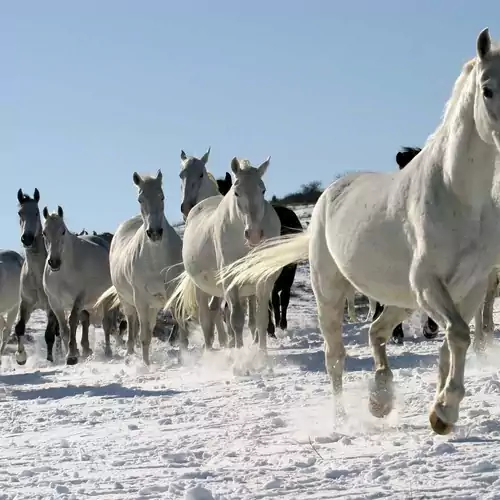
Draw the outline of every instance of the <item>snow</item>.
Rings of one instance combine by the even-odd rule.
[[[44,499],[78,500],[93,497],[104,499],[252,500],[257,499],[311,500],[328,499],[500,499],[500,396],[499,347],[493,348],[486,359],[479,360],[470,348],[466,371],[466,395],[461,408],[459,424],[452,435],[442,437],[431,433],[427,418],[437,379],[436,365],[440,338],[428,341],[421,336],[418,313],[405,326],[407,338],[404,346],[390,345],[389,351],[395,379],[397,399],[393,413],[379,421],[368,412],[368,386],[373,365],[365,322],[345,325],[346,360],[345,393],[347,416],[341,421],[335,415],[330,383],[324,368],[322,338],[317,325],[315,305],[305,265],[299,269],[289,310],[289,331],[277,340],[270,339],[267,360],[245,337],[245,348],[239,352],[218,351],[203,354],[201,332],[193,332],[191,353],[179,362],[178,351],[155,339],[152,345],[152,367],[143,367],[139,355],[127,362],[121,349],[110,362],[105,359],[102,330],[91,331],[94,358],[70,368],[60,360],[54,366],[45,361],[44,314],[35,311],[28,326],[36,341],[27,346],[29,357],[26,366],[16,366],[11,345],[0,369],[0,500]],[[305,223],[310,216],[310,208],[297,210]],[[357,310],[361,321],[367,313],[366,305],[360,303]],[[500,319],[498,307],[495,312],[496,324]]]

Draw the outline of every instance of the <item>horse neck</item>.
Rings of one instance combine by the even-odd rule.
[[[197,203],[198,203],[210,197],[220,195],[217,185],[209,179],[208,175],[204,175],[203,180],[198,193],[197,199]]]
[[[448,128],[446,137],[441,149],[443,169],[445,182],[461,201],[465,205],[472,208],[474,212],[480,213],[484,205],[491,203],[491,193],[495,169],[496,147],[486,143],[482,140],[478,132],[474,112],[475,99],[474,90],[476,86],[475,71],[472,71],[464,90],[467,94],[459,98],[463,101],[458,104],[452,120]]]

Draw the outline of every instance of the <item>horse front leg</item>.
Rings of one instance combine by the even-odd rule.
[[[117,320],[115,311],[110,310],[106,308],[103,312],[102,321],[102,326],[104,331],[105,337],[105,345],[104,352],[106,358],[112,358],[111,337],[113,329],[116,329],[116,324]]]
[[[68,351],[67,355],[66,360],[67,365],[74,365],[78,363],[79,352],[77,346],[76,333],[79,321],[81,317],[82,312],[81,305],[81,299],[77,298],[74,303],[69,318],[69,338]],[[87,331],[87,342],[88,340],[88,329]]]
[[[137,294],[135,294],[134,300],[138,316],[139,326],[139,336],[142,346],[143,361],[146,366],[150,366],[150,346],[152,335],[152,329],[155,324],[157,310],[149,308],[149,304],[141,299],[138,299]]]
[[[471,333],[468,324],[486,294],[487,278],[477,283],[457,308],[446,287],[437,276],[427,274],[425,269],[414,262],[410,274],[410,280],[419,304],[428,315],[436,319],[445,329],[445,338],[440,350],[438,379],[435,402],[429,414],[429,418],[432,429],[438,434],[444,435],[450,433],[458,419],[459,413],[459,406],[465,395],[464,380],[465,359],[468,348],[471,342]]]
[[[476,353],[481,354],[484,352],[488,344],[492,341],[494,328],[493,313],[493,307],[497,292],[498,284],[498,278],[496,268],[489,276],[486,294],[480,306],[477,310],[475,316],[475,329],[473,346]]]
[[[227,293],[227,301],[229,305],[229,323],[234,335],[234,346],[237,348],[243,348],[243,330],[245,318],[245,311],[240,299],[239,292],[237,289],[233,288]]]
[[[25,331],[26,325],[30,318],[34,307],[34,303],[21,296],[21,299],[18,310],[18,320],[14,328],[15,334],[17,338],[17,350],[15,356],[17,364],[22,366],[26,364],[27,356],[25,349],[24,342]],[[49,357],[47,353],[47,360],[52,361]],[[51,348],[50,353],[53,352]]]
[[[390,368],[386,350],[388,342],[392,335],[394,327],[400,323],[410,315],[410,311],[393,306],[385,305],[378,316],[369,327],[369,335],[375,366],[375,378],[373,383],[370,388],[370,394],[369,405],[370,411],[375,417],[382,418],[386,416],[391,412],[393,405],[393,375]]]

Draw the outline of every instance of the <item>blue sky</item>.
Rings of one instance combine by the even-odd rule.
[[[420,145],[436,126],[462,63],[474,55],[477,33],[487,25],[493,37],[500,40],[500,3],[496,1],[476,3],[462,0],[393,0],[345,2],[330,0],[255,0],[248,2],[221,0],[146,1],[92,0],[81,2],[26,0],[0,3],[0,174],[0,247],[20,249],[15,192],[21,187],[31,194],[36,186],[41,192],[41,205],[53,210],[61,204],[71,230],[115,231],[119,223],[139,212],[131,173],[163,171],[167,218],[172,222],[180,220],[179,150],[199,156],[211,145],[209,168],[218,178],[226,172],[233,156],[247,157],[256,165],[269,155],[273,157],[265,178],[269,194],[284,194],[311,180],[320,180],[326,185],[339,173],[351,170],[395,170],[395,154],[401,145]]]

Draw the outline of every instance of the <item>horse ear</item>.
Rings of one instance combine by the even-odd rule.
[[[202,156],[201,161],[206,165],[208,161],[211,149],[211,147],[209,147],[205,154]]]
[[[42,213],[43,213],[44,220],[45,219],[47,219],[49,215],[48,209],[47,206],[45,206]]]
[[[58,206],[57,212],[59,216],[60,217],[62,218],[64,214],[63,211],[62,207],[60,206]]]
[[[226,183],[232,184],[232,178],[229,172],[226,171],[225,178],[226,179],[224,179]]]
[[[237,157],[234,157],[231,161],[231,169],[234,174],[237,175],[240,170],[240,166]]]
[[[183,151],[185,150],[181,150],[181,152],[180,157],[182,161],[185,161],[187,158],[187,156],[185,152]]]
[[[162,179],[162,173],[160,168],[159,170],[158,168],[157,175],[156,179],[160,181],[161,183]]]
[[[403,158],[403,154],[402,152],[398,152],[396,156],[396,162],[401,170],[402,167]]]
[[[36,187],[34,191],[34,195],[33,197],[35,201],[36,202],[38,203],[40,199],[40,194],[38,189]]]
[[[491,39],[489,33],[489,28],[484,28],[478,36],[477,41],[477,54],[480,60],[483,60],[487,56],[490,51],[491,47]]]
[[[23,193],[22,189],[19,189],[17,193],[17,198],[19,203],[22,204],[24,196],[23,197]]]
[[[133,175],[133,181],[135,185],[139,187],[142,183],[142,179],[140,175],[136,172],[134,172]]]
[[[268,167],[269,166],[271,157],[269,155],[268,157],[257,169],[260,176],[261,178],[265,174]]]

